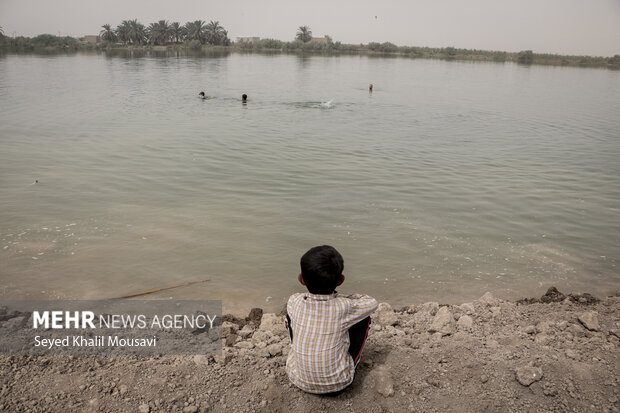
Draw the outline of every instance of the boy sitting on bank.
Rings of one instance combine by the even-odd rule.
[[[334,289],[344,282],[343,267],[343,259],[336,249],[330,246],[325,245],[312,248],[301,257],[301,272],[298,277],[299,282],[307,287],[308,293],[293,294],[289,299],[287,305],[287,328],[290,335],[292,346],[286,364],[286,371],[291,382],[304,391],[317,394],[328,394],[342,391],[352,383],[370,325],[370,315],[377,307],[377,300],[366,295],[341,295]]]

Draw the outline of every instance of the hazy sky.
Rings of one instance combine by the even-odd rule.
[[[5,34],[31,36],[44,33],[78,36],[99,33],[102,24],[118,25],[122,20],[136,18],[145,25],[162,19],[184,23],[191,20],[218,20],[228,31],[232,40],[239,36],[254,36],[290,40],[295,36],[297,26],[309,25],[315,37],[329,34],[334,40],[346,43],[391,42],[402,45],[467,48],[514,51],[529,49],[543,53],[580,54],[609,56],[620,53],[620,0],[326,0],[303,1],[295,0],[99,0],[0,0],[0,22]]]

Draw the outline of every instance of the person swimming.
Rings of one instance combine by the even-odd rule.
[[[373,84],[370,84],[369,87],[369,92],[372,93],[373,91]]]
[[[247,94],[242,94],[242,103],[247,103],[247,96],[248,98]]]
[[[204,99],[206,99],[205,92],[203,91],[202,90],[199,94],[199,98]]]

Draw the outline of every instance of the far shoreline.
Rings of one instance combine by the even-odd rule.
[[[73,38],[56,38],[52,36],[53,41],[46,45],[40,45],[33,42],[28,38],[18,45],[6,45],[0,49],[0,55],[13,54],[49,54],[62,53],[71,54],[85,52],[146,54],[157,53],[218,54],[238,53],[243,54],[270,54],[324,56],[364,56],[382,58],[399,58],[500,63],[514,63],[525,66],[533,65],[588,68],[602,68],[612,70],[620,70],[620,54],[612,57],[592,56],[581,56],[535,53],[530,50],[514,52],[461,49],[450,47],[439,48],[398,46],[388,43],[381,44],[373,43],[356,45],[342,44],[335,46],[317,43],[285,42],[264,39],[255,43],[234,43],[228,46],[212,45],[208,44],[200,45],[189,43],[162,45],[137,45],[101,42],[97,43],[86,43]],[[271,47],[274,43],[279,47]]]

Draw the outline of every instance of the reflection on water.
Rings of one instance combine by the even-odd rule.
[[[341,291],[364,291],[397,305],[426,300],[459,301],[475,298],[489,289],[505,297],[540,294],[550,284],[567,291],[586,290],[602,296],[618,288],[619,219],[620,204],[619,73],[610,71],[350,56],[300,56],[241,54],[194,54],[190,51],[150,52],[143,56],[122,49],[108,53],[46,56],[9,55],[0,60],[0,219],[0,295],[15,297],[109,298],[209,277],[207,284],[163,292],[156,297],[223,298],[226,311],[261,306],[278,311],[289,295],[301,287],[295,281],[300,255],[312,246],[329,242],[344,254],[347,279]],[[196,97],[201,90],[215,99],[203,101]],[[248,104],[241,104],[241,94],[249,94]]]
[[[129,48],[109,49],[99,52],[92,52],[98,54],[102,54],[107,57],[112,58],[142,58],[146,57],[159,58],[225,58],[231,54],[230,50],[220,49],[204,49],[178,48],[169,48],[159,47],[161,48],[143,49],[133,49]]]

